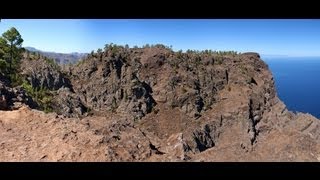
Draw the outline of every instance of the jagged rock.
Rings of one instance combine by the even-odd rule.
[[[88,108],[83,105],[79,97],[73,93],[71,92],[69,88],[61,88],[57,91],[57,95],[56,97],[53,101],[54,106],[53,107],[55,112],[56,112],[67,117],[76,117],[81,116],[88,112]]]
[[[183,161],[188,159],[188,157],[186,154],[186,144],[183,138],[183,134],[181,133],[177,133],[179,134],[174,134],[169,137],[165,143],[159,150],[165,157],[167,159],[171,161]]]
[[[206,124],[197,129],[189,131],[190,133],[187,132],[185,135],[186,136],[185,139],[186,145],[185,143],[186,151],[192,150],[190,151],[197,152],[201,152],[206,150],[207,149],[214,147],[217,140],[220,132],[216,126],[216,121],[211,121],[213,122],[209,122]]]
[[[3,95],[1,95],[0,100],[0,110],[3,110],[8,109],[7,100],[5,96]]]
[[[40,88],[40,87],[49,89],[50,90],[57,90],[62,87],[66,87],[71,88],[71,85],[69,79],[64,76],[61,72],[58,66],[51,63],[43,59],[35,59],[31,60],[25,59],[22,62],[21,67],[22,71],[21,73],[30,84],[34,87]]]
[[[24,104],[28,105],[30,107],[35,108],[37,107],[37,103],[34,102],[31,97],[27,95],[25,91],[20,87],[11,88],[6,85],[8,83],[4,83],[1,78],[0,81],[0,110],[4,110],[17,109],[19,108]]]
[[[140,62],[135,58],[130,59],[123,48],[119,50],[126,55],[110,56],[91,59],[87,59],[81,64],[72,70],[73,78],[73,86],[76,94],[78,94],[84,104],[92,109],[96,111],[103,111],[107,110],[122,113],[127,113],[131,115],[135,118],[139,119],[152,111],[152,109],[156,104],[152,96],[152,88],[145,82],[139,79],[136,71],[139,69]]]

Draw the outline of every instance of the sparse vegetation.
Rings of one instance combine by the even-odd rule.
[[[180,49],[177,53],[177,58],[182,59],[183,57],[182,49],[181,51]]]
[[[29,82],[25,81],[23,81],[22,86],[26,91],[28,95],[32,97],[34,101],[38,102],[37,103],[44,112],[48,113],[53,111],[51,103],[53,98],[53,94],[49,90],[44,87],[39,87],[41,88],[35,87],[37,88],[32,87],[32,86]]]
[[[239,54],[241,54],[236,51],[216,51],[215,53],[222,56],[229,55],[233,55],[234,56]]]
[[[222,56],[218,56],[215,58],[215,62],[219,65],[221,65],[223,62],[223,57]]]
[[[32,87],[32,85],[25,80],[23,78],[19,73],[20,67],[20,61],[22,58],[22,53],[26,51],[21,47],[23,40],[19,32],[13,27],[6,31],[0,38],[0,73],[4,74],[10,81],[12,87],[21,86],[26,91],[28,95],[32,97],[37,103],[43,111],[48,112],[52,112],[51,103],[53,96],[51,92],[45,88],[41,87]],[[38,53],[33,52],[31,53],[27,52],[26,57],[29,60],[34,59],[38,59],[43,58],[47,63],[51,64],[53,68],[58,68],[58,65],[51,59],[45,58],[47,57],[43,57]]]
[[[60,69],[60,66],[55,62],[56,61],[50,58],[44,57],[43,57],[45,61],[49,64],[55,69],[57,70]]]
[[[196,50],[187,50],[185,53],[181,50],[176,52],[172,52],[172,46],[168,46],[161,44],[145,44],[140,48],[156,48],[163,49],[171,51],[164,51],[164,57],[168,58],[168,62],[172,69],[173,74],[175,74],[175,77],[171,78],[168,83],[169,87],[173,90],[177,88],[178,84],[181,83],[181,78],[179,77],[180,69],[185,68],[188,72],[197,70],[205,65],[203,60],[210,61],[210,58],[213,59],[211,64],[222,64],[227,55],[237,55],[238,53],[234,51],[215,51],[208,49],[202,51]],[[133,74],[141,65],[141,58],[138,52],[138,56],[131,56],[130,53],[129,45],[122,46],[111,43],[104,46],[104,52],[100,47],[95,53],[94,49],[87,57],[82,60],[78,61],[77,66],[78,66],[98,57],[101,59],[105,56],[109,56],[107,59],[111,57],[117,59],[126,60],[132,57],[133,63],[129,65],[135,66]],[[39,105],[43,110],[48,111],[52,111],[51,104],[53,94],[50,90],[42,87],[32,87],[30,83],[18,75],[20,74],[13,74],[9,76],[14,85],[22,85],[27,92]],[[46,57],[36,52],[28,53],[27,52],[26,59],[35,60],[43,60],[50,64],[50,67],[60,70],[60,66],[52,59]],[[0,69],[4,69],[8,70],[9,62],[11,61],[6,61],[4,57],[8,56],[2,47],[0,50]],[[115,112],[120,103],[113,97],[111,105],[111,110]],[[125,102],[131,99],[130,98],[125,90],[123,98],[124,97]],[[132,82],[132,86],[138,86],[141,81],[137,80]],[[189,92],[182,86],[181,91],[183,94]],[[134,46],[134,48],[139,48],[138,46]],[[146,64],[144,68],[148,68]],[[173,104],[173,108],[177,105]],[[0,41],[4,42],[3,37],[2,40]],[[6,43],[0,43],[1,45]],[[227,89],[230,91],[230,87]]]
[[[147,44],[142,47],[144,48],[150,48],[150,46],[151,45]]]
[[[9,78],[11,81],[11,86],[15,87],[16,86],[22,85],[23,81],[23,78],[17,73],[11,73],[13,74],[9,74]]]

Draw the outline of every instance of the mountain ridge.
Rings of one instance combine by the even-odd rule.
[[[49,58],[54,59],[57,64],[73,64],[77,62],[89,54],[87,53],[80,53],[76,52],[66,53],[62,53],[50,51],[46,51],[40,50],[36,48],[27,46],[28,47],[23,47],[27,50],[31,52],[37,52]]]
[[[28,102],[20,102],[23,93],[0,82],[0,90],[5,93],[0,102],[0,108],[6,111],[0,111],[0,129],[1,137],[0,160],[5,161],[172,161],[176,162],[193,161],[197,162],[206,161],[320,161],[320,121],[308,114],[290,112],[282,101],[278,98],[274,83],[274,79],[267,64],[261,59],[259,54],[253,52],[245,53],[200,51],[176,52],[161,45],[143,48],[127,48],[111,44],[103,51],[90,54],[76,64],[63,68],[57,67],[47,61],[42,57],[26,53],[22,61],[20,73],[28,85],[37,89],[45,89],[45,95],[51,94],[51,98],[44,98],[36,102],[41,104],[44,100],[51,99],[44,105],[49,105],[54,112],[47,113],[27,107]],[[16,107],[18,101],[21,105]]]

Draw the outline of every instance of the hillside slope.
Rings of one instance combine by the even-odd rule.
[[[118,46],[111,46],[103,52],[90,55],[83,61],[64,70],[45,65],[46,61],[38,58],[39,63],[32,64],[36,60],[24,60],[21,73],[34,86],[46,87],[55,95],[51,103],[55,112],[47,114],[24,106],[18,110],[0,111],[0,160],[5,161],[199,161],[320,161],[319,134],[319,121],[309,114],[295,114],[287,110],[284,104],[278,99],[271,72],[257,53],[246,53],[242,54],[202,52],[175,52],[162,46],[156,46],[149,48],[126,48]]]

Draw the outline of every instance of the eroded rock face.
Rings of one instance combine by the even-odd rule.
[[[151,112],[156,103],[152,96],[153,91],[149,84],[139,78],[139,68],[141,68],[141,64],[138,59],[130,56],[130,51],[121,48],[119,54],[112,56],[107,52],[95,57],[91,57],[87,59],[82,63],[72,69],[72,81],[75,93],[78,94],[84,104],[89,108],[95,111],[105,111],[107,110],[119,113],[130,114],[135,119],[140,119]]]
[[[22,61],[21,68],[22,72],[21,73],[25,78],[32,86],[33,87],[40,87],[45,88],[51,90],[57,90],[62,87],[66,87],[71,88],[71,85],[69,79],[65,77],[65,75],[61,73],[58,66],[51,64],[47,61],[43,59],[35,59],[31,60],[29,59],[25,59]]]
[[[61,88],[57,91],[57,95],[55,99],[53,99],[53,108],[57,113],[65,116],[66,117],[77,117],[81,116],[86,115],[89,111],[87,107],[83,105],[82,100],[81,102],[80,97],[75,94],[71,92],[69,88]]]
[[[268,67],[259,57],[258,53],[247,53],[240,55],[228,55],[224,56],[205,54],[185,53],[174,53],[167,48],[153,48],[137,49],[133,50],[120,48],[116,54],[109,51],[90,56],[84,61],[69,71],[74,91],[79,101],[83,102],[84,106],[96,111],[103,111],[107,110],[125,115],[130,118],[137,120],[147,116],[142,122],[150,121],[142,126],[156,132],[157,136],[164,136],[171,133],[180,133],[173,129],[167,130],[154,120],[161,121],[164,117],[168,121],[172,118],[173,127],[183,132],[185,141],[185,152],[192,153],[202,152],[219,144],[220,135],[232,127],[238,135],[235,141],[242,141],[245,147],[253,146],[259,134],[260,121],[264,119],[264,113],[268,112],[275,101],[276,94],[273,79]],[[185,116],[183,122],[174,122],[176,117],[165,117],[161,115],[164,110],[168,113],[175,112],[178,118]],[[63,103],[67,106],[74,106],[70,103]],[[206,120],[209,116],[210,121]],[[160,112],[159,116],[155,115]]]
[[[28,109],[21,109],[13,111],[0,111],[0,133],[4,139],[13,139],[18,143],[0,144],[0,159],[6,161],[14,160],[23,161],[31,160],[40,161],[296,161],[316,161],[320,160],[319,121],[311,115],[291,113],[277,96],[272,75],[267,66],[257,53],[246,53],[239,55],[221,55],[209,53],[176,53],[164,47],[158,46],[149,48],[109,48],[103,52],[90,55],[77,65],[71,66],[64,73],[60,70],[54,71],[41,67],[37,73],[27,69],[25,75],[32,78],[36,86],[43,85],[53,90],[57,90],[53,102],[56,113],[48,114]],[[0,93],[5,94],[5,99],[0,95],[0,108],[10,108],[10,89],[0,84]],[[21,92],[15,89],[14,98]],[[32,146],[36,142],[44,145]],[[36,123],[28,119],[38,119]],[[21,139],[29,139],[23,143]],[[24,148],[17,151],[18,146]],[[51,77],[58,79],[53,81]],[[28,99],[22,96],[22,100]]]
[[[16,87],[14,88],[8,87],[8,84],[4,78],[3,76],[1,80],[0,78],[0,110],[9,110],[16,109],[20,108],[23,104],[27,105],[33,108],[37,108],[37,104],[33,101],[31,97],[27,95],[24,89],[20,87]]]

